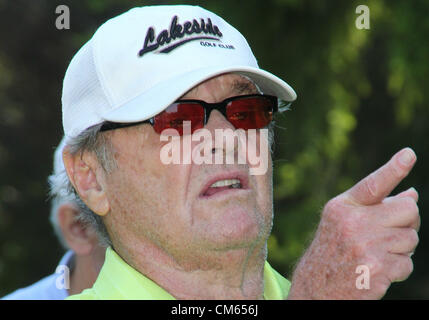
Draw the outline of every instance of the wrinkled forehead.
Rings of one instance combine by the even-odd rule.
[[[222,92],[227,92],[233,95],[244,95],[249,94],[262,93],[254,81],[247,77],[239,74],[227,73],[209,79],[202,82],[184,94],[181,98],[185,98],[191,96],[198,96],[202,88],[207,88],[207,86],[209,90],[218,90]]]

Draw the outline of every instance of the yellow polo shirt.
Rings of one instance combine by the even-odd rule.
[[[66,299],[77,300],[174,300],[174,297],[154,282],[137,271],[126,263],[110,246],[106,251],[106,256],[104,264],[95,283],[92,288],[84,290],[82,293],[70,296]],[[290,282],[278,273],[265,261],[264,272],[264,300],[278,300],[287,298],[290,287]]]

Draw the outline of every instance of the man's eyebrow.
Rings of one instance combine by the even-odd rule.
[[[233,82],[232,86],[232,90],[236,93],[240,95],[251,94],[259,93],[259,92],[255,84],[254,84],[250,81],[246,80],[242,79],[244,80],[237,80]]]

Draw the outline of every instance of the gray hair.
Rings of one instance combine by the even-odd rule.
[[[50,186],[50,194],[51,206],[50,215],[49,219],[56,235],[60,243],[64,249],[68,250],[69,248],[58,222],[58,215],[60,206],[67,204],[71,205],[77,209],[76,200],[73,196],[68,194],[66,191],[61,188],[62,182],[60,180],[59,173],[64,171],[64,165],[62,159],[62,151],[65,145],[65,139],[63,138],[61,142],[56,149],[54,154],[53,163],[53,174],[48,177],[48,182]]]
[[[55,234],[62,247],[68,251],[69,247],[65,239],[62,231],[59,225],[58,218],[58,211],[60,207],[65,204],[69,204],[77,208],[76,200],[69,195],[64,195],[59,189],[57,180],[58,174],[55,173],[48,177],[48,182],[50,186],[50,190],[49,195],[51,199],[51,207],[49,219],[52,226]]]

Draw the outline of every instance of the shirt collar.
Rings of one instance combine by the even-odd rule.
[[[174,300],[175,298],[157,284],[130,266],[110,247],[106,251],[106,257],[105,262],[95,283],[92,289],[97,298],[102,299],[127,299],[131,300],[135,299],[142,300]],[[286,298],[290,285],[288,281],[282,277],[265,261],[264,272],[264,299],[268,300],[281,299]]]

